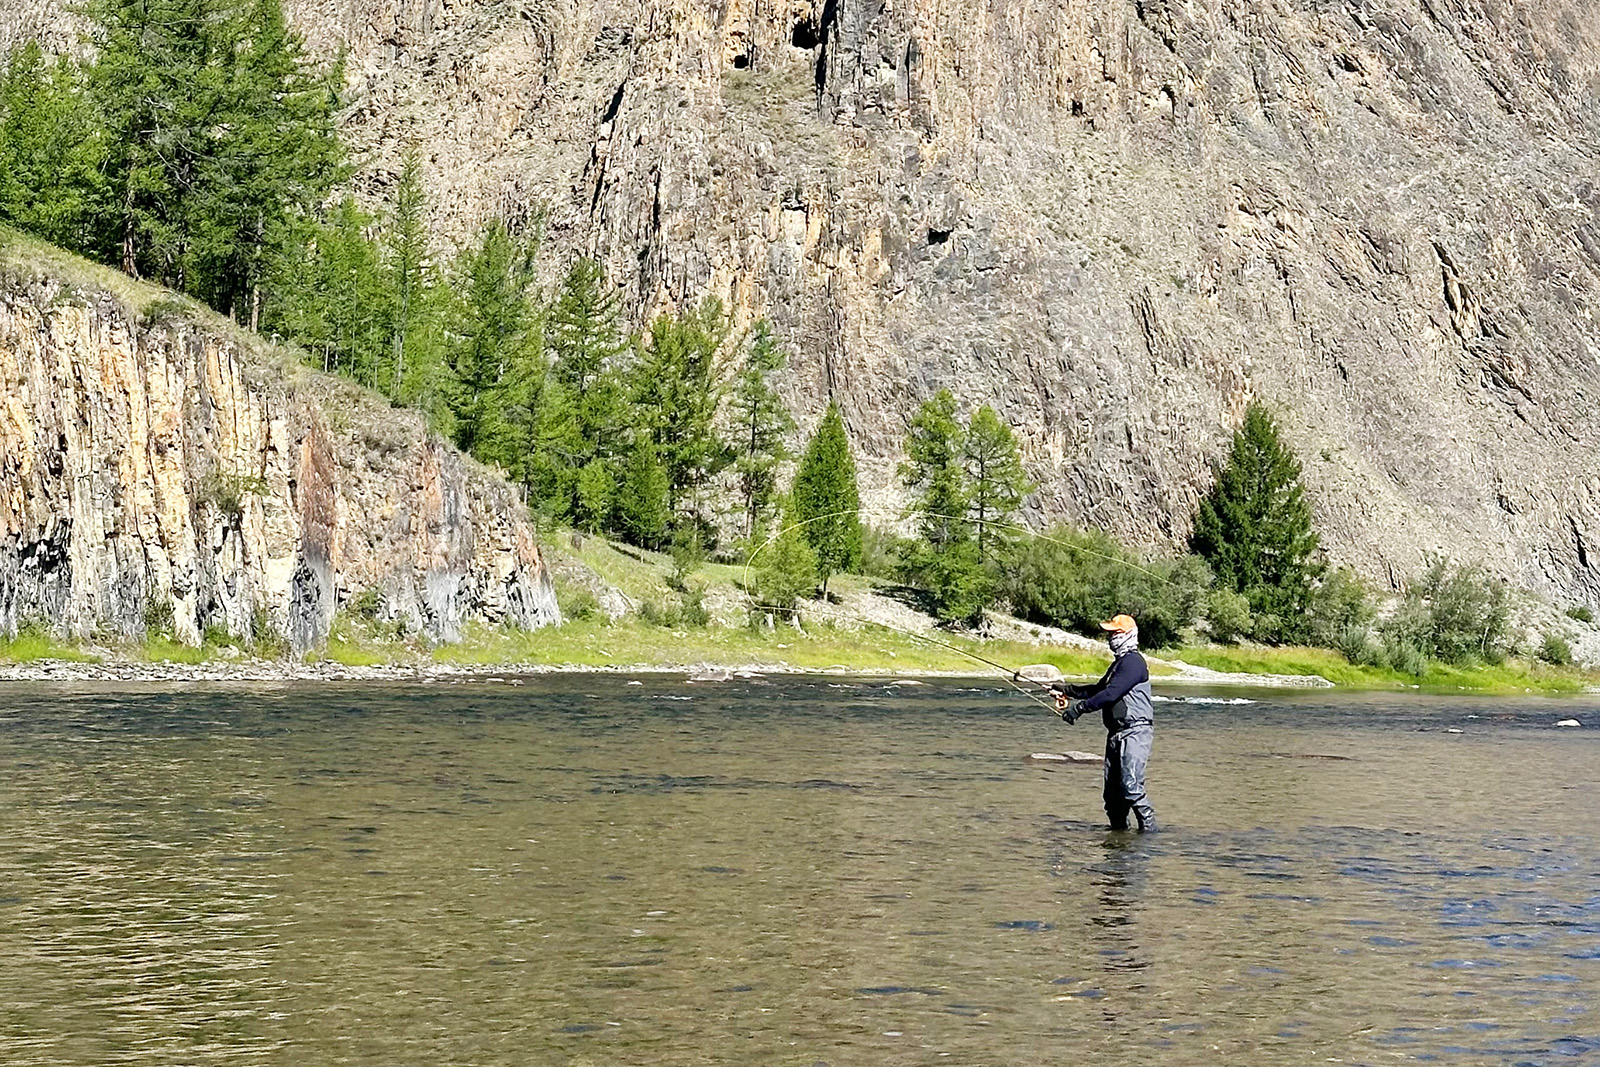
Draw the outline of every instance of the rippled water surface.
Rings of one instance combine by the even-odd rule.
[[[811,1065],[1014,1064],[1600,1063],[1600,712],[1576,702],[1252,694],[1256,703],[1162,702],[1150,785],[1165,831],[1146,840],[1101,829],[1098,768],[1026,766],[1030,751],[1099,748],[1102,734],[1085,721],[1072,729],[987,683],[687,682],[598,676],[463,684],[100,692],[15,685],[0,692],[0,1056],[6,1065]]]

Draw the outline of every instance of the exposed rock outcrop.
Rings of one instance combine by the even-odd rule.
[[[420,419],[340,380],[307,371],[288,354],[235,331],[226,322],[122,281],[120,295],[11,262],[0,276],[0,633],[39,620],[66,634],[139,637],[155,619],[192,643],[212,626],[246,637],[265,620],[299,652],[325,640],[335,611],[355,597],[417,633],[450,642],[471,619],[533,627],[560,620],[552,584],[515,489],[426,433]]]
[[[1480,563],[1555,598],[1600,603],[1600,468],[1593,455],[1600,381],[1600,189],[1600,7],[1577,0],[850,0],[622,0],[515,4],[289,0],[290,17],[321,55],[346,51],[351,103],[344,130],[373,165],[362,181],[376,199],[409,143],[422,144],[441,235],[460,236],[489,212],[519,219],[545,209],[552,248],[598,255],[639,314],[713,291],[747,315],[769,315],[797,357],[784,387],[805,412],[841,400],[871,498],[894,501],[894,468],[909,411],[936,387],[949,384],[967,404],[993,402],[1019,431],[1038,491],[1034,515],[1091,521],[1150,548],[1178,544],[1243,405],[1259,397],[1279,410],[1304,463],[1318,522],[1335,558],[1396,585],[1433,551]],[[0,0],[0,12],[62,40],[60,0]]]

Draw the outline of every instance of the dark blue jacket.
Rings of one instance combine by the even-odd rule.
[[[1068,695],[1080,699],[1079,712],[1101,711],[1104,728],[1114,733],[1139,723],[1153,723],[1153,704],[1147,664],[1140,652],[1130,651],[1115,659],[1099,681],[1090,685],[1068,686]]]

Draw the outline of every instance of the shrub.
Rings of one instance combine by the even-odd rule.
[[[690,587],[683,590],[679,599],[678,618],[680,625],[698,628],[704,628],[711,623],[711,615],[704,603],[704,590],[697,587]]]
[[[1382,627],[1386,647],[1405,643],[1426,656],[1454,665],[1476,659],[1495,664],[1509,651],[1508,591],[1504,582],[1488,577],[1479,567],[1453,566],[1443,559],[1434,561],[1422,578],[1411,586],[1394,614]]]
[[[367,586],[350,601],[349,608],[352,615],[370,621],[376,621],[382,609],[383,603],[382,590],[375,586]]]
[[[1139,624],[1142,644],[1155,649],[1175,643],[1206,607],[1211,575],[1203,560],[1193,556],[1144,562],[1104,533],[1059,527],[1042,536],[1025,538],[1013,547],[1003,565],[1003,592],[1019,614],[1032,621],[1061,626],[1099,636],[1098,622],[1122,611],[1132,615]]]
[[[814,552],[800,529],[789,525],[761,556],[762,564],[756,576],[756,594],[763,606],[789,616],[799,601],[810,598],[817,588],[817,568]]]
[[[911,542],[901,561],[900,572],[902,580],[925,591],[932,602],[933,611],[945,622],[974,621],[995,597],[995,583],[979,561],[977,541],[968,539],[936,546],[923,541]]]
[[[225,647],[235,647],[238,643],[223,623],[211,622],[206,625],[203,632],[202,645],[220,648]]]
[[[600,611],[598,600],[590,590],[582,587],[566,588],[558,587],[558,602],[563,618],[570,621],[586,621],[592,619]]]
[[[170,640],[174,638],[176,626],[174,609],[170,597],[153,592],[143,608],[143,623],[147,638],[162,638]]]
[[[1357,627],[1364,635],[1377,615],[1372,596],[1364,585],[1348,568],[1339,568],[1326,574],[1312,593],[1309,611],[1309,638],[1317,646],[1341,649],[1348,631]]]
[[[251,624],[251,642],[253,654],[264,658],[282,658],[289,653],[289,645],[283,634],[272,624],[270,615],[265,605],[257,605],[252,615]]]
[[[1248,598],[1242,594],[1223,589],[1213,589],[1208,596],[1206,613],[1212,639],[1218,643],[1229,644],[1236,643],[1239,637],[1250,632],[1252,623]]]
[[[1335,640],[1333,647],[1343,655],[1350,663],[1363,666],[1380,666],[1384,659],[1384,649],[1374,639],[1368,626],[1364,624],[1351,624],[1343,629]]]
[[[1403,640],[1384,645],[1383,658],[1386,665],[1397,672],[1419,678],[1427,672],[1429,665],[1428,657],[1413,645]]]
[[[1543,642],[1537,654],[1540,660],[1553,665],[1564,666],[1572,663],[1572,651],[1569,642],[1559,635],[1553,633],[1545,635]]]
[[[680,593],[687,593],[689,589],[688,579],[704,564],[707,555],[704,542],[694,528],[681,528],[674,533],[671,549],[674,569],[668,580],[669,586]]]
[[[890,531],[864,525],[862,529],[862,555],[859,567],[860,574],[897,581],[899,562],[908,549],[908,539],[901,537]]]
[[[263,477],[250,475],[232,474],[213,469],[202,478],[199,488],[198,500],[203,505],[212,507],[221,515],[236,523],[242,516],[247,495],[265,495],[268,487]]]
[[[1591,624],[1595,621],[1595,617],[1591,609],[1586,605],[1575,605],[1567,610],[1566,614],[1573,619],[1587,624]]]

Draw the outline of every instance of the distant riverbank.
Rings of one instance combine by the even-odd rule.
[[[413,640],[379,639],[355,626],[340,627],[324,650],[303,659],[256,655],[236,645],[183,646],[161,641],[111,647],[60,644],[34,635],[0,643],[0,681],[143,683],[398,681],[442,682],[559,673],[679,674],[692,678],[806,674],[893,677],[1002,677],[978,657],[1013,668],[1036,667],[1077,679],[1097,677],[1109,660],[1100,644],[1057,632],[986,639],[943,633],[928,637],[868,624],[850,630],[824,626],[666,628],[629,618],[612,623],[588,619],[541,631],[474,629],[458,644],[429,647]],[[1434,668],[1420,679],[1351,664],[1336,653],[1322,649],[1198,646],[1149,654],[1156,687],[1193,685],[1286,688],[1461,691],[1489,693],[1575,693],[1590,688],[1595,679],[1583,671],[1518,661],[1483,667]]]

